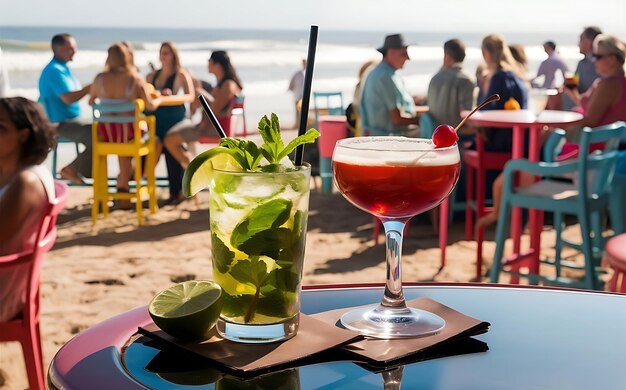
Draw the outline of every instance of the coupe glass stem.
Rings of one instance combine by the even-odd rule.
[[[403,234],[405,226],[410,218],[402,219],[394,219],[390,220],[381,218],[384,227],[386,238],[386,260],[387,268],[385,292],[381,302],[381,306],[387,309],[406,309],[405,299],[403,295],[402,284],[401,261]]]

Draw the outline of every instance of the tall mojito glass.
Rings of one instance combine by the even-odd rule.
[[[270,342],[289,338],[297,334],[300,306],[300,294],[303,266],[309,197],[310,166],[305,165],[280,172],[242,172],[214,169],[210,185],[210,220],[213,272],[214,279],[223,289],[224,302],[217,329],[221,336],[234,341],[247,342]]]

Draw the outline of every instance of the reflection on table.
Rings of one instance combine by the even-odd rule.
[[[402,380],[402,389],[522,389],[535,388],[558,389],[626,389],[626,310],[626,295],[533,287],[515,287],[499,285],[432,284],[404,288],[407,300],[424,295],[468,315],[491,322],[490,332],[476,336],[476,340],[487,344],[490,351],[451,356],[409,364],[402,369],[393,366],[383,375],[350,362],[332,362],[309,365],[279,373],[289,383],[300,381],[294,388],[311,389],[356,389],[383,388],[383,383]],[[176,371],[175,365],[164,364],[172,370],[160,376],[146,369],[161,350],[135,342],[123,349],[140,326],[151,324],[146,308],[140,307],[96,325],[81,333],[62,347],[53,360],[49,370],[49,382],[52,389],[121,389],[172,388],[178,383],[177,388],[187,388],[184,384],[192,381],[194,371],[205,383],[211,380],[210,366],[187,367],[188,371]],[[336,286],[310,289],[302,293],[302,311],[309,314],[340,308],[377,302],[382,292],[382,286],[354,288]],[[216,383],[207,383],[203,386],[192,388],[213,389]]]

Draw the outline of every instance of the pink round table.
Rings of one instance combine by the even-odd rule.
[[[538,115],[529,110],[486,110],[477,112],[467,121],[473,126],[497,128],[513,128],[512,153],[512,159],[526,158],[534,162],[538,162],[540,158],[540,131],[544,126],[557,127],[569,126],[575,124],[583,119],[583,115],[575,112],[565,111],[545,110]],[[521,222],[521,209],[515,207],[512,212],[511,233],[514,243],[514,253],[519,255],[515,258],[519,260],[531,257],[531,272],[538,273],[539,267],[540,236],[543,222],[542,212],[535,210],[531,210],[529,224],[531,239],[529,252],[521,254],[520,250]],[[524,155],[524,129],[529,129],[529,150],[528,157]],[[463,111],[460,116],[465,117],[470,111]],[[477,144],[483,142],[482,137],[477,137]],[[511,262],[515,259],[507,259]]]

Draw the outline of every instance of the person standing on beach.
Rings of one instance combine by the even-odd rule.
[[[551,89],[556,87],[555,82],[555,75],[560,71],[563,79],[565,80],[566,74],[569,70],[566,63],[564,61],[557,53],[556,48],[556,44],[552,41],[546,41],[543,45],[544,50],[549,57],[541,63],[538,70],[537,75],[533,81],[534,81],[543,76],[543,84],[539,87],[546,89]]]
[[[435,126],[442,124],[449,124],[454,125],[460,122],[460,113],[464,110],[470,110],[473,105],[473,97],[475,85],[471,77],[462,68],[466,53],[464,43],[458,39],[451,39],[444,43],[444,50],[443,65],[439,72],[433,76],[429,84],[427,97],[427,101],[429,108],[429,114],[432,116]]]
[[[305,72],[306,66],[306,59],[302,59],[302,68],[294,73],[289,83],[288,90],[292,92],[294,101],[295,113],[295,121],[294,128],[297,128],[298,126],[300,115],[300,106],[303,95],[304,81]]]
[[[383,46],[376,50],[383,54],[383,59],[370,73],[364,82],[362,99],[359,108],[362,129],[364,133],[374,136],[387,135],[394,135],[417,136],[418,132],[417,125],[419,120],[416,115],[414,99],[409,93],[400,77],[396,71],[403,68],[409,57],[406,44],[401,33],[386,36]]]
[[[58,134],[71,140],[76,143],[83,144],[85,148],[72,163],[60,170],[61,177],[79,185],[83,182],[82,177],[91,177],[92,173],[91,132],[91,122],[79,119],[81,111],[78,101],[87,95],[91,85],[83,87],[67,65],[73,58],[77,50],[76,40],[70,34],[58,34],[53,37],[51,42],[53,57],[43,70],[39,79],[39,102],[44,108],[49,120],[56,125]]]

